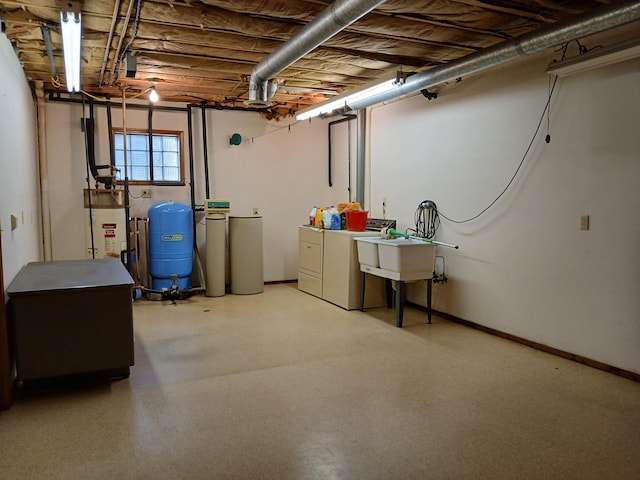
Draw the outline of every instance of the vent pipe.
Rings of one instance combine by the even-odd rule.
[[[275,92],[273,77],[333,36],[384,2],[386,0],[338,0],[323,11],[312,21],[306,25],[291,39],[280,46],[254,67],[250,77],[248,105],[267,106],[268,100]]]
[[[625,1],[623,2],[614,2],[606,6],[555,24],[543,27],[533,32],[474,53],[443,65],[408,77],[404,83],[389,91],[359,101],[355,101],[348,105],[351,110],[356,110],[405,95],[493,67],[514,59],[542,51],[549,48],[635,21],[640,19],[640,1]]]

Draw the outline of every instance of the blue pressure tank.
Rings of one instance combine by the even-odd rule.
[[[192,271],[193,255],[193,217],[191,208],[186,205],[170,201],[157,204],[149,208],[148,212],[149,224],[149,269],[152,279],[152,290],[172,289],[173,285],[177,284],[178,290],[186,290],[190,288],[190,279]]]

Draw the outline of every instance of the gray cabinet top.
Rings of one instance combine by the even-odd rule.
[[[8,288],[7,293],[13,295],[23,293],[113,286],[134,285],[133,279],[121,261],[117,259],[97,259],[93,260],[75,260],[40,262],[32,262],[23,267]]]

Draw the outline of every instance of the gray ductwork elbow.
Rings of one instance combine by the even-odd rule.
[[[386,0],[338,0],[320,13],[314,20],[307,24],[292,38],[280,46],[255,66],[250,76],[249,99],[246,103],[252,105],[268,103],[270,82],[276,85],[273,95],[277,89],[277,84],[271,79],[289,66],[333,36],[384,2]]]

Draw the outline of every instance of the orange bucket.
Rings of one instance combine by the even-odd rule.
[[[345,212],[346,216],[346,224],[347,230],[351,231],[355,231],[362,232],[366,230],[366,226],[368,217],[368,211],[354,210],[349,210]]]

